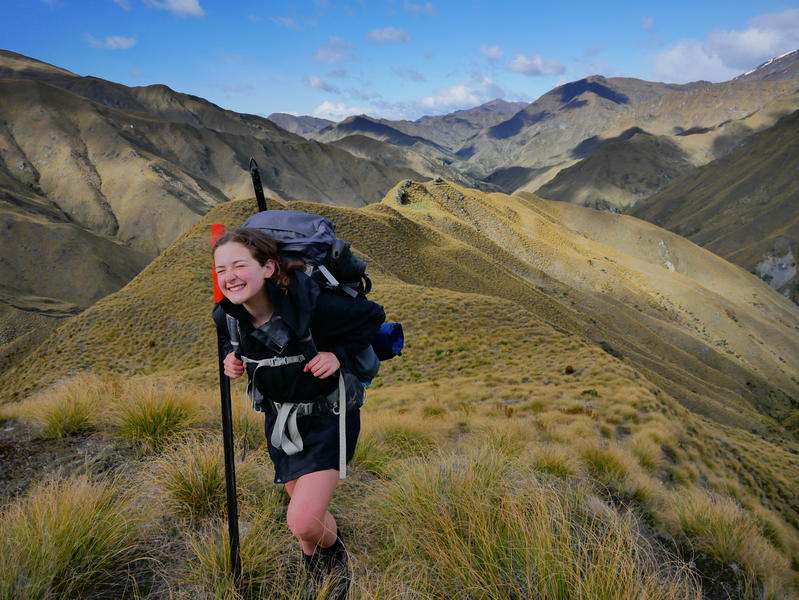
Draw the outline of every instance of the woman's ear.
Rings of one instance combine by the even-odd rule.
[[[268,259],[265,268],[265,276],[264,274],[265,279],[271,278],[277,271],[277,262],[272,259]]]

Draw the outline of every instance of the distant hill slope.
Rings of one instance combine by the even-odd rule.
[[[383,122],[364,115],[350,117],[338,123],[320,131],[314,138],[324,142],[332,142],[351,135],[363,135],[396,146],[407,148],[429,159],[445,162],[452,162],[451,152],[445,148],[423,137],[409,135]]]
[[[308,116],[298,116],[285,113],[273,113],[266,117],[284,130],[306,137],[310,137],[322,129],[336,124],[334,121]]]
[[[397,170],[406,169],[407,177],[412,178],[422,175],[431,178],[442,177],[463,183],[467,183],[477,187],[483,184],[460,174],[457,170],[439,161],[432,160],[406,147],[385,143],[366,135],[354,134],[329,143],[331,145],[345,150],[354,156],[359,156],[379,164],[392,167]]]
[[[689,89],[689,86],[655,83],[635,79],[593,76],[560,86],[545,94],[509,119],[485,130],[464,144],[458,151],[458,156],[467,161],[474,172],[487,176],[501,169],[518,167],[537,169],[563,163],[573,148],[592,136],[607,136],[608,125],[616,115],[632,110],[644,101],[675,90]],[[534,176],[532,181],[540,180]]]
[[[497,124],[504,121],[510,116],[525,108],[528,103],[520,102],[508,102],[500,99],[496,99],[470,109],[460,110],[444,115],[424,117],[415,121],[397,121],[381,120],[380,122],[391,126],[409,135],[422,137],[448,149],[454,151],[461,147],[466,140],[476,135],[483,129]]]
[[[4,292],[0,300],[13,312],[24,306],[32,318],[39,306],[67,304],[79,310],[122,285],[215,204],[253,193],[247,168],[250,155],[258,160],[265,189],[276,196],[355,206],[377,201],[399,180],[418,174],[354,156],[341,149],[312,142],[283,130],[267,119],[227,111],[203,99],[178,93],[162,85],[133,88],[91,77],[84,77],[9,51],[0,51],[0,221],[6,230],[0,284]],[[42,269],[41,257],[21,250],[28,247],[28,236],[32,236],[50,268]],[[42,297],[44,304],[24,300],[31,297]]]
[[[555,88],[506,121],[484,130],[467,141],[456,153],[465,163],[459,166],[476,178],[483,178],[501,186],[506,192],[537,189],[550,180],[561,170],[588,156],[579,149],[588,145],[595,150],[609,142],[618,141],[626,132],[639,130],[655,135],[682,136],[713,132],[709,135],[695,137],[691,140],[673,140],[688,152],[692,163],[698,167],[730,150],[729,136],[736,141],[774,123],[778,118],[799,107],[796,84],[787,76],[781,79],[732,81],[718,84],[699,82],[682,86],[662,84],[637,80],[594,76]],[[775,105],[779,99],[791,96],[780,108]],[[748,124],[736,128],[734,124],[745,119]]]
[[[594,151],[584,160],[559,172],[554,179],[537,190],[536,194],[545,199],[570,202],[602,210],[622,210],[655,193],[677,176],[693,168],[693,164],[687,159],[684,151],[667,137],[636,133],[629,139],[605,145]]]
[[[631,214],[676,232],[741,266],[748,270],[756,272],[784,294],[796,300],[799,296],[796,259],[799,254],[799,134],[799,111],[795,111],[772,127],[753,136],[745,143],[724,157],[675,180],[662,191],[631,209]]]

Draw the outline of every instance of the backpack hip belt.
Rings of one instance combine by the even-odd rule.
[[[297,417],[318,412],[319,403],[281,403],[273,402],[277,413],[277,417],[270,436],[270,442],[274,448],[278,448],[290,456],[303,451],[304,445],[297,424]],[[339,440],[339,478],[343,480],[346,476],[346,388],[343,375],[339,370],[338,395],[338,406],[331,411],[338,416]]]

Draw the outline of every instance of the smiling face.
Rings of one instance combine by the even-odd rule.
[[[267,260],[266,264],[262,265],[256,260],[248,247],[236,242],[228,242],[216,248],[214,255],[214,265],[217,275],[219,287],[226,298],[235,304],[249,305],[264,299],[265,281],[274,274],[276,267],[275,261]]]

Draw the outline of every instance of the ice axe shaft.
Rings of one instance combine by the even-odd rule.
[[[231,572],[236,586],[241,581],[241,569],[235,466],[230,381],[224,372],[223,362],[225,357],[225,349],[221,337],[217,335],[218,341],[218,356],[221,408],[227,501],[228,527],[230,546],[230,558]],[[212,246],[224,233],[225,229],[224,225],[213,224],[211,228],[212,238]],[[222,299],[222,294],[217,281],[215,269],[213,271],[214,293],[214,301],[217,302]]]

